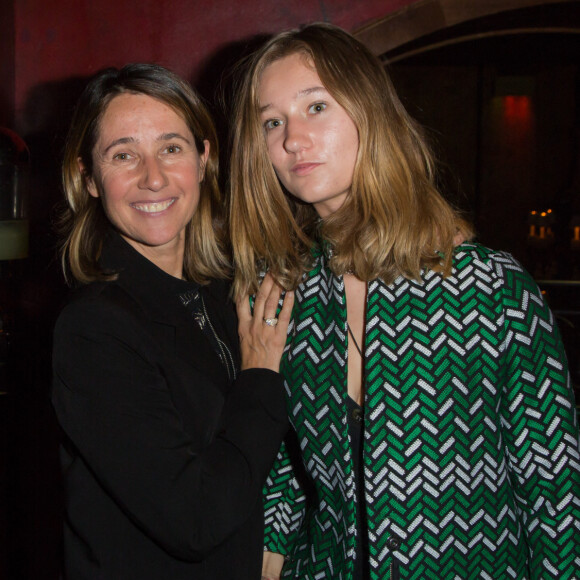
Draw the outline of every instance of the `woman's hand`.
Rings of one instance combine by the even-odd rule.
[[[248,295],[238,299],[236,304],[238,316],[238,330],[242,362],[241,366],[242,370],[250,368],[267,368],[278,372],[281,358],[286,341],[288,325],[290,321],[294,299],[294,292],[286,292],[282,309],[276,318],[276,313],[282,290],[268,273],[264,279],[256,296],[252,316]]]
[[[267,551],[265,551],[263,557],[262,580],[279,580],[284,562],[284,556],[280,554]]]

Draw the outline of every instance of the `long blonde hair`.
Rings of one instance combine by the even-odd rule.
[[[124,93],[144,94],[163,102],[183,118],[192,133],[198,153],[203,154],[205,139],[210,143],[209,156],[204,168],[204,178],[200,186],[200,200],[197,210],[187,227],[183,267],[185,276],[199,283],[206,283],[210,278],[225,277],[230,274],[230,264],[224,249],[225,221],[222,215],[223,202],[218,184],[218,144],[213,122],[201,99],[189,84],[164,67],[151,64],[132,64],[119,69],[111,68],[101,71],[88,84],[80,98],[71,123],[64,152],[62,178],[67,207],[60,219],[60,228],[63,233],[62,256],[63,269],[68,280],[72,277],[82,284],[116,277],[103,271],[98,262],[104,237],[111,225],[104,212],[100,198],[94,198],[88,193],[87,180],[93,173],[92,151],[97,141],[100,121],[108,105],[114,97]],[[84,171],[78,163],[81,159]]]
[[[327,24],[312,24],[301,29],[284,32],[274,37],[251,57],[239,86],[234,110],[229,207],[231,238],[236,266],[234,294],[256,290],[260,270],[268,269],[287,288],[294,288],[311,264],[311,247],[315,238],[324,239],[333,249],[330,266],[337,273],[354,272],[358,278],[367,281],[380,277],[389,284],[399,275],[419,279],[422,268],[434,269],[449,275],[451,268],[453,240],[458,233],[464,238],[472,237],[471,228],[443,198],[434,185],[434,162],[421,129],[403,107],[382,64],[365,46],[340,28]],[[301,203],[283,190],[270,161],[260,114],[259,89],[262,73],[273,62],[296,53],[305,55],[306,62],[314,67],[324,86],[350,116],[358,130],[359,148],[350,195],[338,211],[321,221],[311,205]]]

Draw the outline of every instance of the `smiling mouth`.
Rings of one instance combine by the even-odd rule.
[[[176,198],[172,198],[167,200],[158,202],[144,203],[133,203],[129,205],[134,208],[140,211],[147,213],[158,213],[163,211],[169,208],[176,200]]]

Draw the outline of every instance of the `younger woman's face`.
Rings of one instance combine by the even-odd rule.
[[[359,143],[358,131],[352,119],[324,87],[314,67],[303,54],[294,54],[276,61],[266,67],[260,81],[258,94],[263,125],[270,159],[278,177],[286,189],[299,199],[312,204],[321,217],[327,217],[341,207],[350,192]]]

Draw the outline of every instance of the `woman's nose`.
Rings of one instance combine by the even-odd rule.
[[[139,183],[139,187],[143,189],[148,189],[152,191],[158,191],[165,187],[168,182],[163,168],[162,161],[155,157],[149,157],[149,156],[142,159],[141,166],[141,173]]]
[[[284,147],[287,152],[295,153],[310,146],[311,142],[311,136],[307,130],[305,121],[299,120],[288,120],[286,126],[286,133],[284,143]]]

